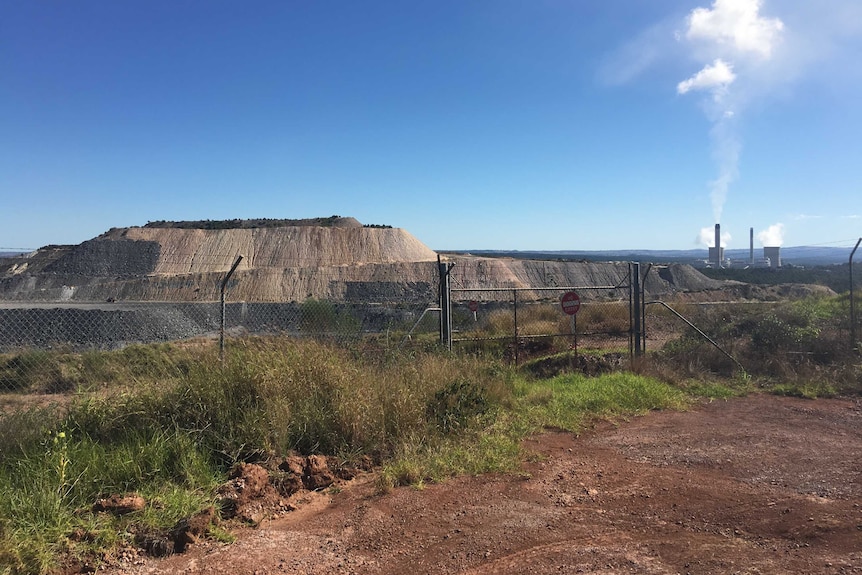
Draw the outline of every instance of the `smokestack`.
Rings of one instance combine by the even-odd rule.
[[[750,229],[750,264],[754,264],[754,229],[752,226]]]
[[[717,267],[720,267],[722,258],[721,256],[720,233],[720,224],[716,222],[715,227],[715,263]]]

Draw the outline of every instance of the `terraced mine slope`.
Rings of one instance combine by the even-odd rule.
[[[269,302],[302,301],[310,297],[340,301],[373,301],[390,299],[434,300],[438,281],[437,254],[403,229],[363,226],[353,218],[333,218],[293,221],[266,220],[217,222],[159,222],[142,227],[116,228],[76,246],[48,246],[26,255],[0,260],[0,300],[92,302],[121,301],[218,301],[220,283],[239,256],[243,258],[229,284],[230,300]],[[627,275],[627,264],[451,256],[453,288],[615,285]],[[720,288],[725,282],[710,280],[687,265],[672,265],[651,274],[646,289],[652,294]]]

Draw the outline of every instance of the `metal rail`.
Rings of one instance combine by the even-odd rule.
[[[605,286],[566,286],[544,287],[523,287],[519,288],[515,287],[501,288],[451,288],[451,292],[501,292],[546,291],[553,291],[557,292],[561,291],[588,290],[606,290],[623,289],[629,287],[621,282],[621,284]]]
[[[422,313],[418,319],[411,328],[406,335],[402,339],[399,348],[403,347],[404,344],[407,340],[412,339],[412,335],[415,330],[425,317],[428,312],[441,312],[443,311],[441,307],[427,307]]]
[[[244,257],[240,254],[220,284],[220,307],[221,311],[220,322],[219,351],[220,357],[220,361],[224,362],[225,332],[225,319],[226,315],[225,302],[225,293],[228,281]]]
[[[643,305],[659,304],[668,310],[694,330],[701,336],[732,361],[741,369],[743,373],[746,373],[745,367],[711,338],[686,318],[665,303],[660,301],[652,301],[648,302]]]

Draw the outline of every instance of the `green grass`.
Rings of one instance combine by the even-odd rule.
[[[574,374],[557,377],[553,379],[524,386],[519,391],[524,404],[531,406],[530,412],[536,418],[536,425],[556,427],[577,432],[586,420],[597,417],[610,418],[642,414],[655,409],[683,409],[687,404],[686,395],[678,389],[655,379],[624,372],[618,372],[592,378]]]
[[[263,461],[292,453],[337,455],[346,460],[366,456],[383,465],[379,481],[382,488],[444,480],[454,475],[516,470],[522,459],[521,439],[548,426],[577,432],[596,418],[626,418],[655,409],[684,409],[691,394],[653,378],[620,372],[590,379],[576,374],[538,381],[500,360],[439,353],[408,352],[368,357],[322,343],[273,338],[249,338],[230,341],[223,366],[212,346],[186,345],[136,346],[119,351],[78,355],[59,351],[40,358],[50,366],[71,366],[79,391],[58,407],[13,411],[0,417],[0,511],[0,573],[43,574],[57,567],[61,557],[92,563],[113,546],[132,543],[136,532],[168,529],[181,518],[218,503],[216,489],[237,461]],[[145,510],[118,517],[90,511],[97,498],[135,492],[147,499]]]
[[[614,373],[595,377],[570,374],[547,380],[533,381],[517,378],[510,383],[510,393],[505,402],[497,406],[492,414],[485,414],[465,436],[430,438],[405,442],[393,459],[384,466],[380,479],[382,488],[441,480],[453,475],[516,470],[522,460],[521,441],[530,434],[546,428],[554,428],[578,432],[595,419],[613,419],[638,415],[656,409],[683,409],[690,403],[690,396],[678,389],[652,378],[626,373]]]
[[[830,398],[835,397],[840,394],[834,385],[827,383],[812,381],[806,381],[804,382],[794,382],[783,384],[777,384],[770,387],[770,392],[776,395],[804,398],[805,399]]]

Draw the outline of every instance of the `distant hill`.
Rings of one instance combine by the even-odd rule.
[[[589,251],[575,250],[541,251],[467,250],[455,250],[444,253],[467,254],[489,257],[510,257],[522,259],[550,259],[596,261],[635,261],[645,263],[687,263],[697,266],[706,262],[709,252],[705,249],[675,250],[633,250],[605,250]],[[847,263],[852,248],[832,247],[801,246],[781,248],[782,265],[827,265]],[[749,260],[749,249],[727,249],[724,256],[743,267]],[[756,260],[763,259],[763,248],[755,248],[754,255]],[[857,253],[856,257],[862,260],[862,253]]]

